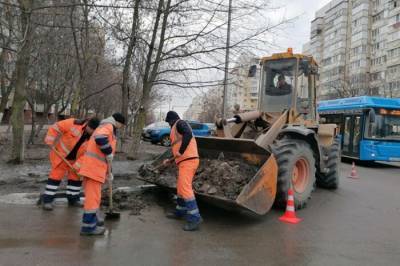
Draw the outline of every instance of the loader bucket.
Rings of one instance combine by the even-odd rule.
[[[220,195],[212,195],[196,191],[196,197],[217,206],[230,210],[250,212],[258,215],[262,215],[268,212],[272,206],[275,199],[277,182],[277,177],[278,169],[276,161],[272,153],[256,144],[253,140],[228,138],[208,137],[196,137],[199,152],[200,160],[205,159],[217,159],[222,153],[225,159],[241,159],[250,165],[255,166],[257,170],[256,174],[252,177],[248,183],[242,187],[241,191],[235,199],[231,199]],[[154,184],[171,189],[176,189],[176,182],[172,182],[177,178],[173,176],[170,182],[155,180],[147,180],[145,176],[141,179]],[[169,149],[152,163],[153,166],[157,166],[165,159],[171,157],[171,152]]]

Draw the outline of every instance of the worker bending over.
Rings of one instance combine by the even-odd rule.
[[[69,206],[74,206],[81,207],[80,198],[79,196],[82,182],[73,170],[64,162],[63,158],[77,169],[79,168],[79,164],[76,164],[77,160],[84,154],[86,147],[86,143],[99,124],[99,121],[96,117],[89,120],[80,120],[72,118],[60,121],[54,124],[49,128],[44,142],[52,148],[50,155],[51,169],[43,197],[43,210],[53,210],[53,203],[56,192],[61,181],[66,175],[68,176],[67,193],[68,202]]]
[[[113,159],[116,149],[116,130],[122,127],[125,123],[125,117],[119,113],[115,113],[110,117],[101,121],[100,125],[95,131],[89,140],[87,150],[82,159],[82,165],[79,171],[79,175],[83,176],[83,182],[85,197],[83,218],[82,219],[81,235],[103,235],[106,229],[98,223],[97,213],[100,207],[101,195],[101,186],[105,183],[106,178],[113,179],[111,172]]]
[[[199,229],[199,226],[202,221],[193,191],[192,184],[193,178],[199,165],[199,158],[196,141],[193,135],[192,130],[189,124],[183,120],[181,120],[178,114],[173,111],[168,111],[165,122],[168,122],[171,127],[170,137],[172,152],[178,168],[177,189],[177,203],[175,211],[167,215],[168,218],[186,218],[187,223],[184,225],[183,230],[188,231],[194,231]],[[165,160],[163,164],[168,164],[170,160]]]

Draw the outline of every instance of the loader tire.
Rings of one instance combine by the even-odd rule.
[[[339,138],[335,138],[333,144],[328,148],[323,148],[323,155],[327,158],[325,162],[325,167],[327,171],[323,173],[318,171],[316,181],[317,186],[322,188],[331,189],[337,189],[339,185],[339,166],[341,154],[340,153],[340,142]]]
[[[283,138],[285,139],[278,140],[274,142],[272,149],[278,165],[277,192],[275,201],[274,203],[275,207],[282,208],[286,207],[288,189],[292,183],[296,210],[304,207],[311,196],[312,191],[314,190],[316,169],[315,166],[315,159],[314,154],[309,144],[305,141],[297,139]]]

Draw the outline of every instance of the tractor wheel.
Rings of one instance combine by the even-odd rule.
[[[326,159],[325,164],[325,168],[328,168],[326,173],[317,173],[316,184],[320,187],[328,189],[334,189],[338,188],[339,184],[339,166],[341,154],[340,153],[340,143],[339,138],[335,138],[333,144],[328,148],[323,148],[323,153]]]
[[[279,208],[285,208],[287,200],[287,196],[288,190],[291,184],[293,189],[296,209],[300,209],[304,207],[311,196],[311,192],[313,191],[315,182],[315,161],[314,154],[309,144],[303,140],[295,139],[286,138],[275,141],[272,148],[278,165],[277,192],[274,205]]]
[[[172,144],[171,143],[169,135],[164,135],[161,139],[161,145],[163,146],[168,147]]]

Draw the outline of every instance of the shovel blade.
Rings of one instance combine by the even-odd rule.
[[[105,213],[105,219],[108,220],[115,220],[120,218],[120,214],[119,212],[115,212],[111,210],[109,210],[109,211]]]

